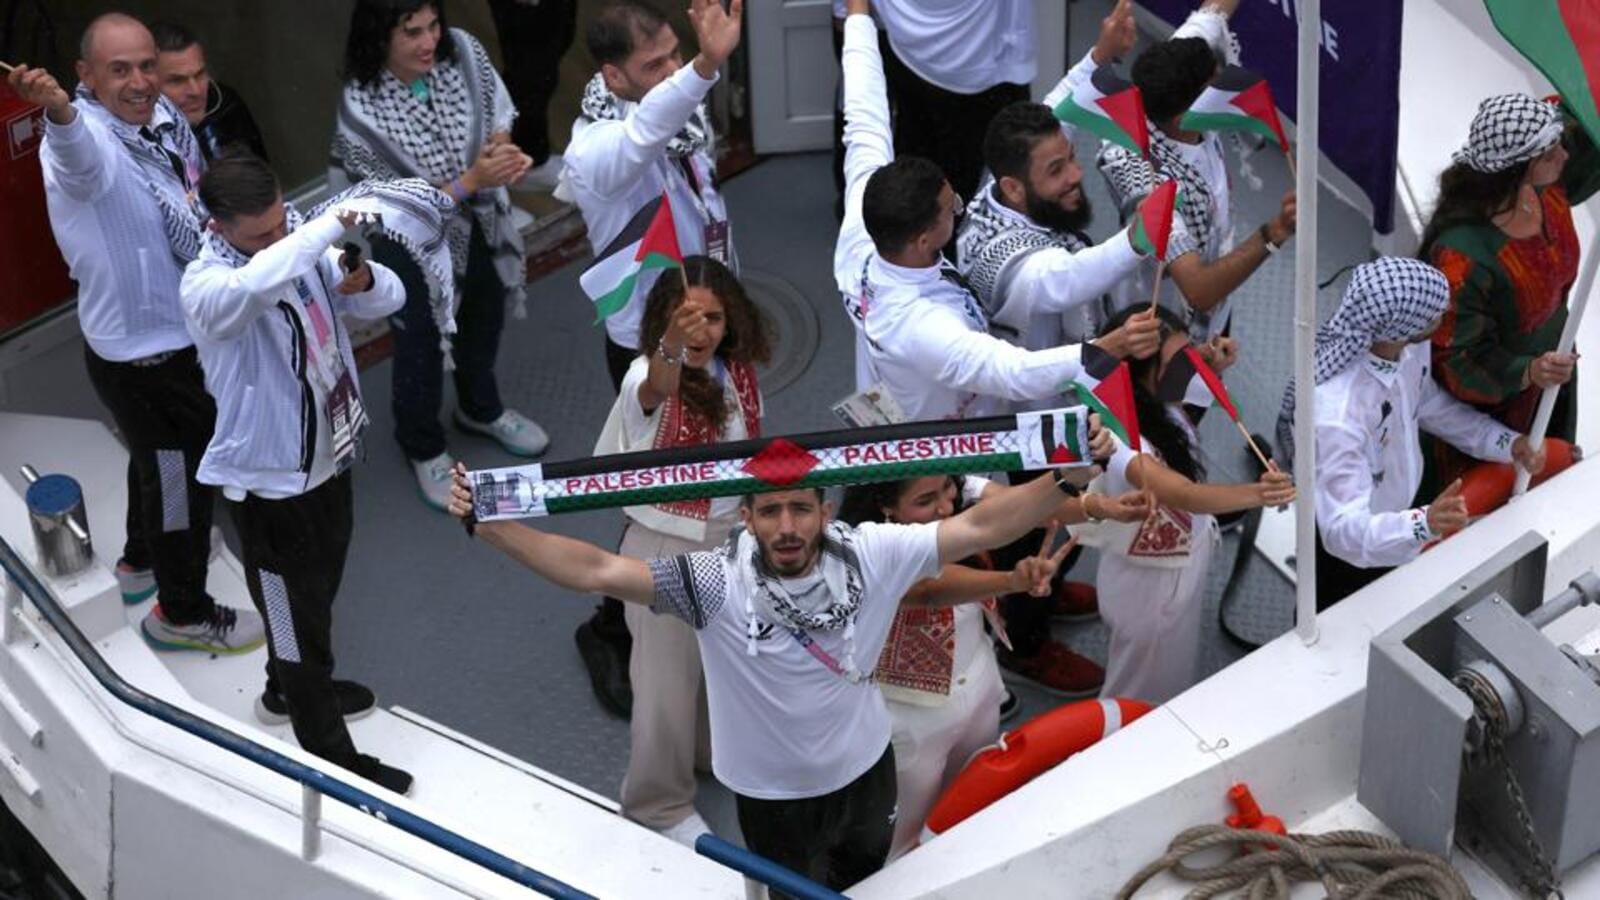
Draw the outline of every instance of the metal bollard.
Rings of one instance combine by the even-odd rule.
[[[54,474],[41,477],[31,465],[23,465],[20,471],[29,484],[25,497],[36,545],[42,565],[48,574],[56,576],[70,575],[86,568],[93,559],[92,542],[87,527],[82,488],[76,480],[66,475]]]

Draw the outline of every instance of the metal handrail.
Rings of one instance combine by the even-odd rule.
[[[707,832],[697,839],[694,848],[697,853],[799,900],[848,900],[845,896],[779,864]]]
[[[577,900],[594,900],[594,896],[549,876],[385,800],[146,693],[126,682],[113,670],[7,541],[0,537],[0,568],[33,604],[99,684],[121,702],[185,732],[231,752],[516,883],[550,897]]]

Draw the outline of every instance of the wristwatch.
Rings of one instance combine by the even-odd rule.
[[[1066,480],[1059,468],[1053,470],[1053,477],[1055,486],[1064,494],[1070,497],[1075,497],[1080,495],[1080,489],[1076,486]]]

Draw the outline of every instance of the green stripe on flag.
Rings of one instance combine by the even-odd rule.
[[[1057,119],[1082,128],[1103,139],[1119,145],[1137,154],[1143,154],[1144,150],[1133,136],[1108,116],[1079,106],[1070,95],[1058,104],[1053,111]]]
[[[1179,127],[1186,130],[1207,131],[1242,131],[1258,134],[1270,140],[1276,145],[1280,138],[1268,123],[1248,115],[1235,115],[1216,113],[1198,113],[1191,110],[1182,116]]]
[[[1130,437],[1125,425],[1091,390],[1081,383],[1074,381],[1070,385],[1079,402],[1088,407],[1091,412],[1101,416],[1102,425],[1112,430],[1123,443],[1131,447]]]
[[[649,253],[638,263],[638,267],[620,283],[603,295],[594,300],[597,315],[596,322],[602,321],[626,307],[634,292],[638,277],[644,272],[653,269],[675,269],[680,267],[679,261],[660,253]]]
[[[1600,105],[1596,105],[1600,90],[1600,62],[1593,61],[1600,53],[1600,26],[1585,14],[1589,4],[1572,0],[1548,0],[1534,4],[1523,0],[1484,0],[1493,24],[1512,45],[1550,80],[1593,140],[1600,144]]]

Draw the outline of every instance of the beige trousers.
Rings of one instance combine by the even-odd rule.
[[[625,603],[625,619],[633,639],[629,670],[634,696],[630,728],[630,750],[628,766],[620,789],[623,815],[658,831],[679,824],[695,811],[696,769],[710,771],[711,747],[704,682],[696,634],[690,626],[672,614],[658,615],[643,605]],[[629,521],[618,552],[642,560],[713,548],[725,541],[728,525],[712,522],[706,542],[697,543],[661,533]]]

